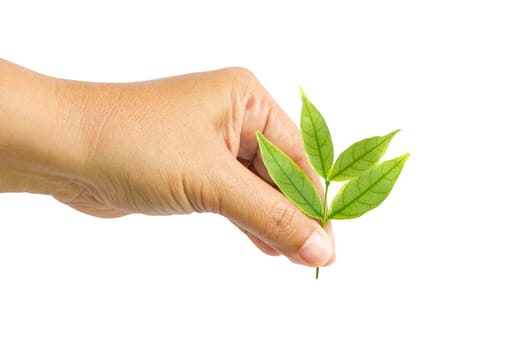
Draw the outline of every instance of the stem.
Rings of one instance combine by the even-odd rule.
[[[326,179],[325,182],[325,189],[323,205],[323,218],[321,222],[323,228],[324,228],[328,220],[328,210],[327,205],[328,193],[328,189],[330,184],[330,180]]]
[[[323,217],[321,221],[321,225],[324,229],[328,220],[328,210],[327,205],[328,193],[328,189],[330,184],[330,180],[326,179],[325,180],[325,188],[323,206],[323,212],[322,210]],[[316,267],[316,279],[318,279],[319,275],[319,267]]]

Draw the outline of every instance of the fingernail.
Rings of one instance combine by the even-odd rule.
[[[333,249],[332,244],[329,239],[325,232],[320,232],[316,231],[310,235],[310,236],[304,244],[299,251],[299,255],[306,263],[311,264],[317,266],[321,266],[325,263],[332,257],[333,253]]]

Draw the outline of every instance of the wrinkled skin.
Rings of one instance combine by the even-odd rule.
[[[22,191],[50,194],[60,201],[84,213],[107,218],[136,213],[155,215],[181,214],[195,212],[214,212],[227,217],[264,252],[271,255],[285,255],[292,261],[310,266],[323,266],[334,262],[333,236],[329,225],[327,234],[317,222],[305,216],[274,187],[260,158],[254,131],[259,130],[298,163],[320,188],[319,180],[307,162],[297,128],[249,71],[237,67],[144,82],[123,84],[106,84],[61,80],[40,75],[0,60],[0,73],[5,73],[0,86],[0,123],[13,126],[0,131],[0,153],[5,156],[0,162],[0,191]]]

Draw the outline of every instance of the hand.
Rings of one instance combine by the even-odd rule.
[[[60,186],[51,186],[51,194],[60,201],[82,212],[101,217],[113,217],[134,213],[161,215],[196,212],[209,212],[218,213],[228,218],[247,235],[260,250],[271,255],[283,254],[294,262],[312,266],[323,266],[334,262],[333,236],[329,227],[327,234],[317,222],[303,214],[273,186],[259,154],[255,131],[260,129],[265,136],[282,149],[321,187],[305,156],[297,128],[249,71],[237,68],[221,70],[187,75],[148,82],[125,84],[99,84],[59,80],[55,80],[55,98],[57,105],[57,118],[61,120],[58,135],[63,135],[65,130],[78,136],[76,142],[63,142],[64,145],[76,143],[79,156],[75,157],[73,176],[61,176]],[[57,150],[56,155],[68,154],[68,150]],[[61,146],[58,138],[53,144]]]

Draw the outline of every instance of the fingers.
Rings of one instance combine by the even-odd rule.
[[[240,161],[248,165],[261,177],[268,182],[272,183],[260,156],[255,133],[259,129],[265,136],[269,140],[284,152],[302,168],[317,188],[319,192],[323,192],[320,180],[308,161],[304,149],[298,128],[289,117],[279,106],[251,73],[243,72],[244,84],[236,84],[238,100],[234,105],[241,105],[240,111],[233,114],[242,119],[242,127],[240,133],[240,144],[237,156]]]
[[[332,244],[333,254],[331,258],[326,265],[330,265],[336,261],[336,257],[335,242],[332,225],[331,221],[328,221],[325,226],[324,228],[331,240]]]
[[[230,185],[222,188],[220,206],[222,214],[228,217],[253,239],[254,243],[263,251],[268,247],[283,254],[295,262],[311,266],[322,266],[335,261],[333,237],[330,228],[328,233],[314,220],[306,216],[277,190],[267,184],[272,182],[261,159],[255,134],[255,130],[260,130],[270,141],[276,145],[295,161],[311,179],[321,193],[323,192],[320,180],[310,165],[305,155],[299,131],[295,124],[277,104],[252,74],[244,70],[233,70],[238,75],[234,85],[233,121],[232,125],[241,125],[238,148],[230,146],[237,142],[228,142],[228,135],[232,133],[225,132],[228,147],[240,162],[231,160],[228,171]],[[253,172],[243,167],[248,166]],[[227,128],[228,131],[236,128]]]
[[[238,225],[233,222],[252,242],[256,247],[264,253],[271,256],[278,256],[282,254],[276,250],[257,238],[250,232],[244,229]]]
[[[278,256],[282,254],[265,243],[248,232],[243,230],[246,234],[247,236],[252,242],[256,247],[264,253],[271,256]]]
[[[244,231],[251,233],[258,240],[286,256],[294,262],[314,267],[326,265],[335,259],[333,240],[332,235],[327,233],[316,221],[306,216],[279,192],[236,161],[231,160],[221,172],[218,179],[221,179],[218,210],[221,214],[229,218]]]

